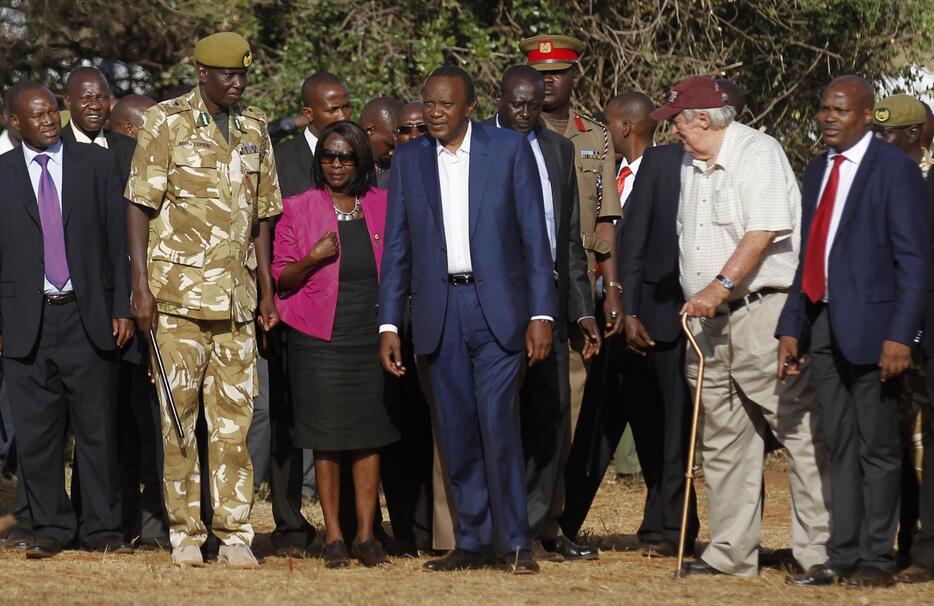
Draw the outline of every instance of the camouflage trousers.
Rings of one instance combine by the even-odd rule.
[[[253,493],[253,469],[246,442],[253,412],[253,399],[256,394],[256,347],[253,322],[232,324],[231,320],[196,320],[160,313],[156,335],[184,435],[184,454],[181,449],[160,387],[161,418],[164,447],[164,496],[170,524],[170,539],[173,547],[203,544],[207,538],[207,530],[201,518],[201,477],[195,431],[199,413],[199,396],[203,402],[208,438],[208,469],[213,510],[212,531],[225,544],[251,544],[254,534],[249,520]]]

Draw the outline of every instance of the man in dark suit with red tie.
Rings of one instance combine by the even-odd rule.
[[[32,81],[18,84],[10,94],[11,119],[23,135],[23,146],[0,156],[0,304],[0,341],[20,460],[20,482],[24,482],[35,538],[25,554],[30,558],[51,557],[78,538],[83,547],[104,551],[131,551],[122,541],[113,420],[117,393],[117,350],[131,338],[133,329],[129,306],[129,276],[126,243],[125,204],[120,173],[114,156],[94,146],[63,145],[56,99],[48,89]],[[71,423],[81,468],[82,521],[79,538],[77,520],[64,489],[63,449],[66,423]]]
[[[926,299],[929,249],[926,193],[917,165],[897,148],[873,137],[871,131],[875,92],[868,80],[846,75],[831,82],[822,96],[818,120],[828,151],[810,161],[803,178],[803,222],[800,262],[777,328],[779,377],[798,373],[799,358],[807,349],[830,461],[831,491],[829,561],[794,578],[796,585],[831,585],[845,580],[851,587],[894,585],[893,543],[897,526],[901,460],[897,412],[900,376],[909,366]]]

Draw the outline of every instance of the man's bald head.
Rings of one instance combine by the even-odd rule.
[[[875,104],[875,94],[872,84],[864,78],[854,75],[846,75],[835,79],[824,90],[818,115],[818,120],[824,142],[838,152],[843,152],[857,143],[871,130],[873,109]]]
[[[69,75],[65,84],[65,108],[71,112],[71,120],[78,128],[91,138],[97,135],[103,128],[110,115],[111,92],[109,84],[103,73],[95,67],[87,66],[81,66],[73,70]]]
[[[540,124],[545,92],[543,77],[539,71],[527,65],[514,65],[505,70],[501,79],[499,93],[498,119],[501,126],[526,135]]]
[[[633,147],[642,148],[651,144],[658,123],[649,116],[657,107],[649,96],[637,91],[629,91],[613,98],[608,103],[605,110],[608,130],[611,134],[616,151],[625,155],[627,149]]]
[[[142,125],[143,113],[155,104],[154,100],[146,96],[141,95],[131,94],[119,99],[117,103],[113,108],[111,112],[111,127],[113,131],[118,132],[134,139],[137,137],[139,127]]]
[[[544,80],[541,72],[527,65],[513,65],[505,70],[502,75],[500,85],[501,94],[505,89],[514,87],[522,83],[528,83],[535,87],[540,87],[544,92]]]
[[[368,102],[361,111],[360,125],[365,131],[369,138],[374,157],[380,164],[387,165],[391,159],[396,143],[396,137],[395,133],[402,106],[402,102],[391,97],[378,97]]]
[[[34,81],[23,81],[13,86],[8,95],[11,126],[19,131],[24,143],[37,150],[44,150],[58,142],[60,135],[60,116],[56,98],[48,88]]]
[[[70,96],[79,94],[77,89],[84,82],[91,80],[95,80],[99,82],[106,91],[109,98],[110,92],[110,88],[109,83],[105,75],[98,68],[91,66],[79,66],[71,71],[68,76],[65,83],[65,95]]]
[[[316,135],[329,124],[351,118],[351,103],[348,91],[343,81],[333,74],[326,72],[318,72],[306,78],[303,84],[302,91],[303,113],[308,121],[310,130]]]
[[[731,80],[723,78],[714,80],[727,97],[727,104],[735,108],[738,121],[746,106],[746,93],[744,89]]]

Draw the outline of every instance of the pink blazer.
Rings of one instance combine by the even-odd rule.
[[[276,227],[272,268],[272,274],[276,284],[286,266],[305,257],[319,239],[329,231],[339,234],[338,223],[331,198],[326,190],[310,189],[303,193],[283,199],[284,210]],[[304,285],[296,291],[276,294],[275,301],[282,321],[297,330],[314,337],[329,341],[332,335],[338,295],[340,254],[315,267]],[[387,191],[371,188],[360,201],[373,249],[378,276],[380,272],[387,206]]]

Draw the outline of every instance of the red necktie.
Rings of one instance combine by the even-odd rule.
[[[826,289],[826,279],[825,256],[828,235],[839,182],[839,167],[846,158],[842,155],[837,155],[834,159],[834,163],[828,180],[821,197],[811,225],[810,233],[808,238],[802,278],[802,289],[809,299],[815,303],[823,299]]]
[[[628,165],[621,168],[621,169],[617,177],[616,182],[617,186],[618,194],[621,198],[625,187],[625,182],[628,177],[632,175],[632,172]],[[625,202],[623,199],[621,202]]]

